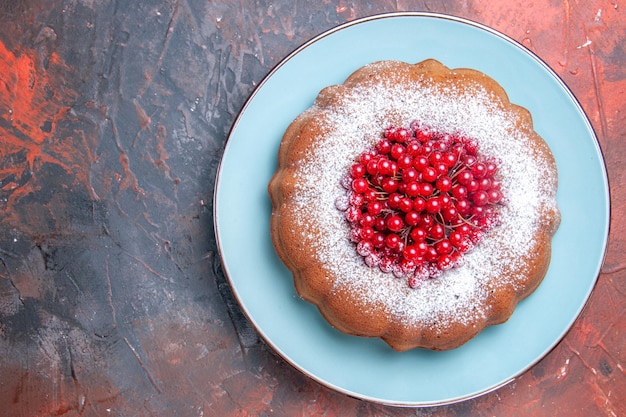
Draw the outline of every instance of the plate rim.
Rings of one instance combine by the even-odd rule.
[[[552,352],[569,333],[588,305],[592,294],[596,286],[607,255],[611,221],[611,191],[605,157],[595,130],[579,101],[561,77],[539,56],[516,40],[493,28],[470,19],[444,13],[415,11],[399,11],[374,14],[355,19],[332,27],[323,31],[301,44],[289,53],[276,64],[271,69],[254,88],[242,106],[228,131],[217,168],[213,192],[213,224],[218,252],[223,272],[233,295],[241,311],[263,341],[290,366],[303,375],[332,390],[357,399],[392,407],[429,407],[453,404],[479,397],[505,386],[525,373]],[[595,276],[589,283],[589,288],[582,303],[566,329],[548,346],[544,352],[509,378],[482,390],[444,400],[428,401],[387,401],[340,387],[309,372],[293,360],[278,346],[264,332],[245,306],[228,271],[227,264],[223,254],[219,223],[218,200],[223,164],[233,135],[248,108],[262,89],[277,72],[300,53],[321,40],[345,29],[377,20],[400,18],[404,17],[429,18],[456,22],[482,30],[503,40],[518,49],[541,66],[559,85],[577,109],[593,140],[593,144],[600,163],[605,194],[606,212],[606,222],[603,226],[604,234],[603,245]]]

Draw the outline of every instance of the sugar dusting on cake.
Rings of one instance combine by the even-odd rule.
[[[537,213],[542,205],[552,203],[553,190],[546,190],[547,168],[536,163],[529,140],[516,129],[512,115],[498,107],[486,91],[478,87],[474,91],[460,93],[451,88],[425,88],[428,82],[401,87],[390,87],[382,81],[374,86],[345,90],[340,106],[311,109],[323,115],[324,129],[311,153],[301,160],[297,173],[299,180],[293,202],[299,211],[298,225],[305,240],[311,227],[320,231],[322,238],[311,242],[321,263],[337,277],[335,288],[348,288],[368,302],[383,303],[390,314],[405,323],[438,321],[442,329],[449,322],[471,323],[488,313],[480,308],[494,283],[492,277],[501,277],[501,272],[525,267],[517,264],[528,251],[537,226]],[[463,265],[444,272],[438,278],[426,280],[418,289],[410,289],[404,280],[366,265],[350,240],[349,227],[342,212],[335,206],[348,196],[348,192],[341,182],[350,166],[358,156],[377,142],[381,134],[392,122],[383,117],[394,113],[394,123],[407,126],[415,119],[441,133],[458,134],[477,139],[483,156],[497,158],[499,162],[499,178],[508,203],[500,209],[502,224],[483,239],[477,247],[463,256]],[[497,284],[516,286],[516,276],[510,276],[510,281]]]

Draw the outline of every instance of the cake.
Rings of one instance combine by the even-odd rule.
[[[272,203],[271,234],[275,252],[292,273],[296,290],[301,298],[315,305],[331,326],[344,333],[357,336],[380,338],[398,352],[416,348],[447,350],[461,346],[487,327],[508,321],[518,303],[536,289],[546,274],[550,263],[552,238],[561,220],[556,200],[557,172],[554,157],[544,140],[534,130],[530,112],[510,102],[506,93],[496,81],[475,69],[450,69],[431,58],[416,64],[394,61],[380,61],[360,67],[341,84],[323,88],[310,108],[301,113],[285,130],[278,153],[278,167],[268,186]]]

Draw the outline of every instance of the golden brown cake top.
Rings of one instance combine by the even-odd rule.
[[[279,162],[285,169],[284,178],[293,177],[293,187],[287,201],[293,214],[292,225],[282,238],[298,240],[315,258],[315,264],[293,262],[297,275],[308,268],[321,268],[332,282],[331,292],[349,291],[361,307],[375,306],[398,321],[408,324],[430,322],[444,330],[453,322],[470,324],[489,315],[490,304],[484,302],[496,287],[506,286],[522,294],[529,278],[523,272],[532,261],[533,252],[538,249],[537,240],[549,240],[558,222],[555,196],[557,184],[556,169],[553,158],[544,142],[533,130],[529,112],[510,103],[503,90],[492,80],[475,71],[449,70],[434,61],[425,61],[423,71],[414,71],[409,64],[387,61],[366,66],[352,75],[344,84],[323,89],[313,107],[299,116],[297,138],[285,138]],[[476,248],[464,255],[462,266],[444,272],[440,277],[424,281],[418,289],[409,288],[404,280],[366,265],[349,238],[350,231],[343,212],[347,206],[350,192],[345,180],[350,167],[361,153],[374,146],[387,126],[408,126],[414,121],[439,132],[471,137],[478,141],[481,155],[498,160],[502,191],[507,203],[501,207],[501,225],[491,230]]]

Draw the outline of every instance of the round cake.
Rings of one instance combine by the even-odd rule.
[[[297,294],[317,306],[327,321],[339,331],[352,335],[381,338],[397,351],[419,348],[447,350],[464,344],[488,326],[506,322],[519,302],[533,292],[542,281],[550,264],[552,239],[561,219],[556,201],[557,173],[554,157],[543,139],[534,131],[530,112],[510,102],[503,88],[487,75],[472,69],[450,69],[433,59],[414,64],[394,61],[374,62],[355,71],[343,84],[323,88],[312,106],[291,122],[280,143],[277,170],[268,187],[272,202],[271,234],[276,253],[293,274]]]

